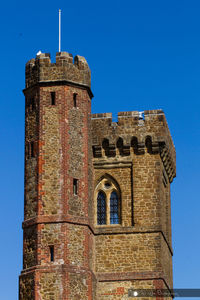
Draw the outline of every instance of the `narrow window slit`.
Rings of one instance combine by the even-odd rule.
[[[29,147],[30,149],[29,144],[27,144],[26,147],[25,151],[26,151],[27,158],[29,159],[30,157],[30,151]]]
[[[75,92],[73,95],[73,103],[74,107],[77,107],[77,94]]]
[[[53,262],[54,260],[54,246],[49,246],[50,254],[50,261]]]
[[[78,179],[75,179],[74,177],[73,182],[73,194],[76,195],[78,194]]]
[[[32,103],[32,111],[34,111],[36,107],[35,100],[33,97],[31,101]]]
[[[55,105],[56,104],[55,101],[55,92],[51,92],[51,105]]]
[[[34,142],[31,142],[30,145],[30,156],[31,158],[34,157]]]

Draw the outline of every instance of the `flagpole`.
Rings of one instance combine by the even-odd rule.
[[[61,52],[61,9],[59,9],[59,52]]]

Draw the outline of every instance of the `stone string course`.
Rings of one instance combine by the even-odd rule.
[[[112,122],[112,114],[108,113],[91,115],[91,103],[90,70],[85,58],[77,56],[73,59],[72,55],[66,52],[56,54],[56,62],[52,64],[49,54],[43,53],[26,63],[26,87],[24,91],[26,100],[25,143],[25,183],[23,265],[19,283],[19,300],[94,300],[131,299],[128,295],[129,289],[142,289],[172,288],[172,258],[170,184],[176,174],[176,157],[174,145],[171,138],[164,112],[160,110],[145,111],[141,113],[135,111],[118,113],[118,122]],[[112,225],[97,225],[97,204],[98,184],[106,179],[113,182],[120,195],[120,224]],[[74,193],[73,184],[75,178],[78,183],[78,194]],[[51,102],[51,92],[55,93],[55,104]],[[53,246],[53,262],[50,252]],[[76,93],[76,106],[73,100]]]

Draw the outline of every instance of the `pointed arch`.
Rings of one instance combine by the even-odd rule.
[[[108,173],[106,173],[97,179],[97,180],[95,184],[95,185],[97,189],[99,185],[102,181],[107,179],[108,182],[113,182],[113,184],[114,184],[116,188],[120,193],[121,195],[121,190],[119,185],[117,181],[113,176]]]
[[[96,217],[96,221],[97,225],[109,225],[120,224],[121,222],[121,192],[120,187],[118,183],[115,178],[114,178],[109,174],[106,173],[98,179],[96,183],[95,194]]]

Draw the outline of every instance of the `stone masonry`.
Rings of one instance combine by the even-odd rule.
[[[58,52],[56,56],[56,63],[51,63],[50,55],[42,53],[26,63],[26,87],[24,91],[26,103],[25,114],[25,194],[23,230],[24,234],[23,251],[23,269],[20,276],[19,289],[19,300],[94,300],[133,299],[128,292],[133,289],[164,289],[169,290],[173,288],[172,269],[171,212],[170,203],[170,184],[176,175],[176,154],[163,110],[153,110],[140,113],[136,111],[118,113],[118,122],[112,122],[112,113],[91,114],[91,100],[93,96],[91,89],[90,69],[84,57],[77,56],[73,59],[72,55],[66,52]],[[116,197],[118,205],[113,208],[111,203],[112,197]],[[164,298],[172,299],[172,295]],[[153,299],[147,297],[139,299]]]

